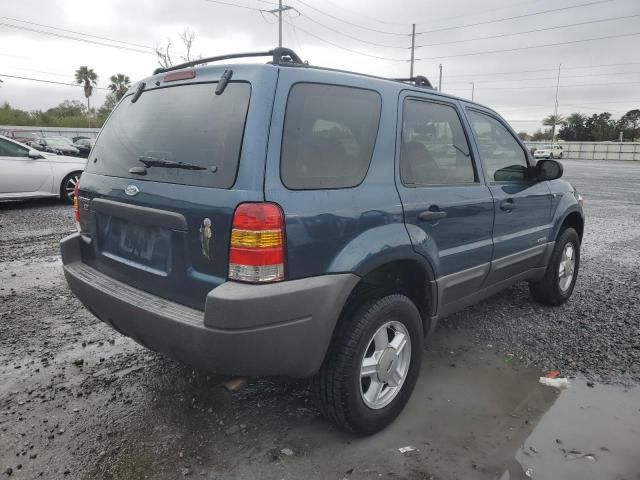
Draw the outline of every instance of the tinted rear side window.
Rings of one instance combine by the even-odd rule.
[[[281,177],[284,185],[291,189],[328,189],[352,187],[362,183],[370,164],[377,134],[380,116],[381,100],[380,95],[374,91],[342,86],[304,83],[298,83],[291,88],[286,109],[281,158]]]
[[[93,151],[86,170],[91,173],[113,176],[134,178],[162,182],[221,188],[230,188],[235,182],[251,89],[249,83],[230,83],[222,95],[215,95],[215,83],[178,86],[145,91],[135,103],[131,103],[131,96],[125,98],[114,111],[102,131]],[[174,162],[182,162],[204,168],[191,170],[150,166],[143,177],[129,172],[132,167],[144,167],[140,159],[163,160]]]

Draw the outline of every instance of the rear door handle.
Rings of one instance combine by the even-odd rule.
[[[512,198],[509,198],[501,203],[500,206],[501,210],[509,212],[516,208],[516,204]]]
[[[448,215],[445,211],[435,210],[427,210],[419,213],[418,218],[424,221],[436,221],[444,218]]]

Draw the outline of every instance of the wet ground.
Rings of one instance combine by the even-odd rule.
[[[365,439],[342,434],[321,419],[310,398],[305,382],[280,379],[256,379],[234,394],[222,388],[224,378],[186,367],[145,349],[93,319],[70,294],[61,275],[56,241],[73,230],[71,209],[50,200],[0,205],[0,478],[93,479],[264,478],[395,479],[640,479],[640,387],[640,329],[640,164],[565,161],[566,176],[585,195],[588,220],[579,282],[571,302],[555,310],[542,307],[530,301],[526,285],[519,285],[443,321],[426,351],[421,376],[407,408],[393,425],[381,433]],[[540,385],[538,376],[555,367],[570,377],[571,388],[561,391]],[[402,454],[398,448],[412,445],[417,450]]]

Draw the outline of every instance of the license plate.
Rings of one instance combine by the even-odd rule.
[[[170,255],[170,231],[161,227],[145,226],[133,224],[112,216],[106,223],[103,233],[102,252],[112,259],[119,260],[124,260],[164,272],[168,270]]]

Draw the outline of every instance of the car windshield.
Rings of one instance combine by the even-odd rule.
[[[37,137],[37,134],[32,132],[17,131],[13,131],[13,135],[15,138],[34,139]]]
[[[66,147],[70,146],[70,142],[62,138],[49,138],[44,140],[47,142],[45,143],[51,146],[58,147]]]

